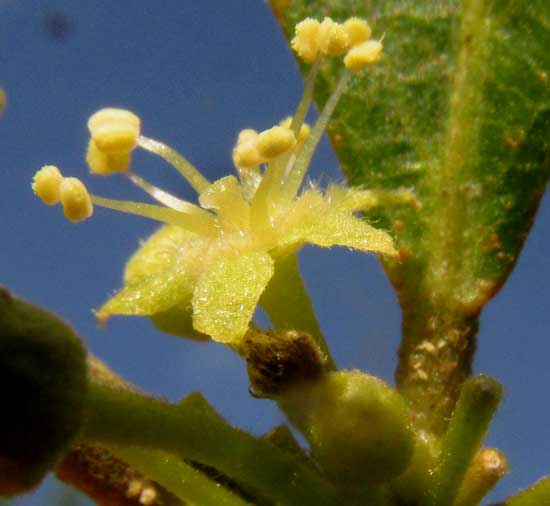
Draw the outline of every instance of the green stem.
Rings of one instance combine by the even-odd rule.
[[[249,503],[208,478],[204,474],[173,456],[157,450],[153,450],[136,447],[111,445],[110,450],[117,456],[148,477],[156,482],[181,499],[186,502],[203,506],[245,506]]]
[[[494,289],[494,283],[488,283],[472,276],[478,258],[474,248],[466,248],[467,232],[472,226],[469,211],[471,206],[464,189],[466,183],[472,179],[470,162],[476,149],[480,125],[479,116],[485,83],[483,76],[488,71],[487,38],[490,33],[490,0],[464,0],[461,4],[461,21],[457,31],[455,63],[450,92],[449,110],[440,163],[426,170],[426,185],[436,192],[434,202],[426,206],[424,222],[427,226],[421,251],[412,252],[422,261],[409,263],[411,267],[393,280],[395,286],[399,287],[403,312],[403,338],[397,375],[398,387],[409,402],[417,428],[441,435],[444,431],[459,394],[461,384],[470,374],[478,323],[478,314]]]
[[[259,440],[248,434],[232,427],[217,417],[210,416],[202,410],[187,406],[182,407],[146,397],[135,392],[115,390],[108,387],[92,384],[90,391],[88,419],[82,435],[84,439],[115,445],[136,446],[164,451],[211,466],[230,477],[249,486],[275,501],[290,506],[337,505],[338,499],[332,486],[322,480],[315,471],[301,464],[266,441]]]
[[[477,452],[486,433],[491,420],[502,396],[502,387],[498,382],[486,376],[481,375],[470,379],[464,383],[454,414],[449,423],[448,429],[443,440],[439,463],[434,474],[434,489],[430,495],[428,502],[429,506],[448,506],[453,504],[468,469]]]
[[[550,477],[545,477],[528,489],[520,492],[495,506],[550,506]]]
[[[331,370],[336,370],[336,366],[321,330],[308,294],[299,271],[298,261],[296,253],[281,255],[276,261],[275,273],[260,300],[260,305],[264,308],[276,329],[299,330],[307,332],[315,339],[318,345],[327,358],[327,367]]]
[[[463,308],[442,307],[429,299],[429,295],[422,290],[401,293],[400,302],[403,313],[402,333],[403,337],[399,352],[399,362],[396,374],[396,379],[399,391],[406,398],[411,409],[411,415],[416,428],[440,436],[445,433],[448,421],[453,411],[463,383],[470,375],[478,327],[478,316],[465,314]],[[409,277],[411,281],[416,275],[413,271]]]

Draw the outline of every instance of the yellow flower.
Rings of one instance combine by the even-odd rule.
[[[92,204],[148,217],[166,223],[139,247],[126,265],[123,287],[95,313],[102,323],[113,314],[148,315],[160,329],[173,333],[199,339],[208,336],[217,341],[237,345],[247,330],[255,309],[279,266],[308,242],[321,247],[342,246],[366,252],[395,255],[392,239],[385,231],[377,229],[355,214],[373,203],[373,195],[369,191],[332,185],[323,190],[311,184],[300,191],[313,154],[346,83],[349,72],[344,69],[344,76],[311,130],[303,121],[311,100],[314,77],[307,80],[303,98],[294,117],[261,133],[246,128],[239,136],[233,155],[238,177],[230,175],[211,183],[187,160],[164,144],[140,135],[140,118],[127,111],[105,109],[91,117],[89,124],[93,142],[91,171],[105,175],[118,169],[112,155],[128,156],[135,145],[163,157],[175,167],[198,193],[198,205],[181,200],[149,183],[125,166],[122,173],[164,206],[112,200],[90,195]],[[340,28],[325,23],[327,34],[339,34]]]

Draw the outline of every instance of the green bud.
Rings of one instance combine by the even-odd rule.
[[[0,419],[0,496],[9,496],[25,492],[33,488],[54,465],[75,436],[83,421],[87,384],[86,353],[79,339],[67,325],[48,312],[10,295],[7,290],[0,288],[0,384],[2,403],[2,415]]]
[[[251,392],[255,397],[277,398],[287,393],[291,390],[316,381],[325,374],[326,357],[321,351],[312,336],[305,332],[291,330],[274,332],[251,329],[247,333],[240,348],[240,353],[245,357],[251,386]]]
[[[316,399],[308,418],[308,437],[310,441],[313,455],[329,475],[339,482],[383,483],[397,477],[406,469],[413,454],[414,442],[414,435],[410,426],[408,410],[404,401],[396,391],[379,379],[358,371],[343,371],[332,373],[320,384],[316,393]]]

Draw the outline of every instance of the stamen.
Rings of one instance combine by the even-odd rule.
[[[295,157],[294,153],[289,153],[279,159],[273,160],[269,165],[254,196],[252,204],[252,214],[254,223],[260,223],[262,227],[267,225],[268,213],[267,204],[268,200],[278,202],[286,175],[288,171],[289,164],[293,164]],[[299,136],[308,110],[312,103],[314,87],[320,64],[320,60],[318,60],[312,66],[305,81],[303,93],[289,127],[293,132],[297,139]]]
[[[257,230],[262,230],[269,226],[269,217],[270,213],[269,204],[275,202],[272,198],[272,193],[276,185],[274,181],[275,174],[280,172],[281,159],[279,158],[271,161],[268,166],[254,195],[251,205],[251,225]]]
[[[137,186],[143,190],[154,199],[168,207],[178,211],[190,214],[209,214],[199,207],[191,203],[178,198],[150,183],[133,172],[127,172],[126,174],[131,181]]]
[[[301,128],[305,120],[305,118],[313,99],[314,86],[320,65],[320,61],[316,61],[312,66],[305,80],[303,93],[292,120],[290,128],[294,133],[297,138]]]
[[[262,180],[262,176],[260,172],[258,167],[252,167],[246,168],[237,166],[237,171],[241,185],[241,190],[246,201],[250,203],[252,200]]]
[[[94,204],[99,206],[129,214],[145,217],[154,220],[173,225],[179,226],[189,231],[202,235],[213,235],[216,231],[214,217],[208,214],[205,216],[186,213],[169,208],[137,202],[129,201],[122,201],[104,198],[95,195],[91,195],[91,199]]]
[[[350,72],[344,71],[334,91],[326,103],[325,106],[315,124],[308,139],[306,140],[302,149],[297,156],[296,160],[283,185],[283,190],[284,198],[291,200],[295,197],[301,185],[314,152],[319,142],[331,116],[341,96],[345,90],[350,76]]]
[[[189,161],[176,151],[168,146],[160,142],[140,135],[137,139],[137,144],[142,148],[159,156],[165,160],[178,170],[182,176],[186,179],[195,191],[200,194],[211,184],[200,172],[197,168],[192,165]]]

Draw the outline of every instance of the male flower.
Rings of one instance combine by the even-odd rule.
[[[87,159],[91,172],[104,175],[120,171],[164,206],[112,200],[90,195],[93,204],[154,219],[164,223],[133,255],[126,266],[123,287],[96,312],[98,319],[104,321],[113,314],[147,315],[164,331],[196,338],[209,336],[216,340],[237,346],[248,328],[256,306],[260,303],[273,320],[273,297],[262,297],[279,268],[307,242],[322,247],[343,246],[363,251],[395,255],[391,237],[354,214],[372,205],[373,195],[369,191],[331,185],[324,191],[314,185],[302,187],[310,161],[349,76],[345,68],[340,82],[312,129],[303,123],[310,104],[316,71],[314,66],[295,116],[270,129],[259,133],[250,129],[242,130],[233,152],[238,177],[230,175],[211,183],[188,161],[166,145],[140,135],[140,119],[128,110],[104,109],[93,115],[88,124],[91,135]],[[328,55],[339,55],[364,43],[371,31],[365,22],[355,19],[341,25],[327,18],[317,26],[311,19],[298,26],[295,47],[308,61]],[[198,193],[198,205],[181,200],[149,183],[130,170],[131,151],[138,146],[162,157],[173,165]],[[35,184],[34,190],[47,204],[55,203],[58,190],[68,178],[50,168],[47,172],[51,177],[41,185]],[[82,213],[91,215],[91,206]],[[353,70],[359,70],[356,57]]]

